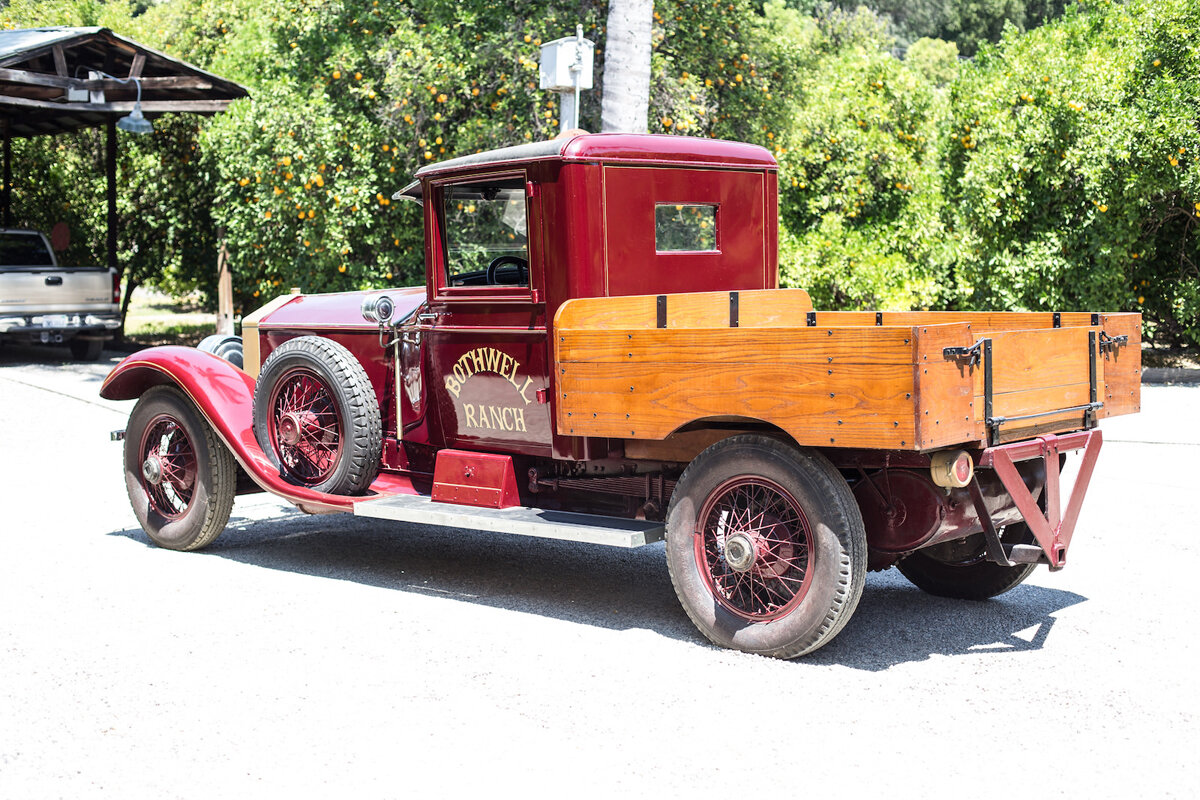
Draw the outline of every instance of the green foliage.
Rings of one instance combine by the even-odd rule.
[[[218,19],[208,24],[184,24],[177,7],[171,11],[180,34],[171,41],[195,48],[216,67],[229,60],[228,75],[243,76],[254,96],[210,122],[202,142],[217,179],[215,221],[224,232],[234,268],[236,293],[247,308],[293,285],[308,291],[334,291],[423,282],[423,231],[418,206],[390,199],[420,166],[459,155],[554,135],[558,129],[558,100],[537,89],[537,51],[542,41],[572,32],[579,4],[430,1],[418,4],[382,4],[369,0],[312,0],[297,15],[282,5],[265,3],[238,14],[203,3],[189,16]],[[598,30],[601,10],[584,5],[585,32]],[[598,116],[598,101],[584,104],[584,116]],[[196,28],[208,28],[210,36],[195,36]]]
[[[780,162],[780,263],[783,284],[805,286],[821,308],[922,308],[1141,309],[1149,336],[1162,343],[1200,343],[1200,300],[1196,224],[1199,220],[1200,10],[1187,0],[1089,0],[1062,13],[1062,0],[877,1],[876,10],[802,0],[659,0],[654,4],[650,130],[747,141],[769,148]],[[150,5],[88,0],[16,0],[0,9],[0,27],[96,23],[248,86],[253,97],[212,118],[159,118],[153,137],[121,137],[119,256],[131,283],[212,297],[218,236],[229,248],[238,307],[248,310],[291,286],[326,292],[422,281],[423,234],[418,206],[390,199],[424,165],[485,149],[547,138],[558,132],[558,98],[537,89],[538,45],[573,33],[577,21],[597,44],[596,89],[583,95],[581,127],[598,130],[607,7],[603,0],[408,0],[176,0]],[[17,141],[14,200],[19,222],[44,229],[65,218],[76,232],[67,260],[96,263],[104,259],[103,133],[87,131],[75,135]],[[957,56],[996,39],[968,63]]]
[[[950,83],[957,77],[959,70],[958,49],[955,43],[933,38],[920,38],[908,48],[904,59],[907,66],[918,73],[927,81],[939,87],[943,87]]]
[[[1029,30],[1061,15],[1067,4],[1066,0],[875,0],[862,4],[855,0],[837,0],[834,5],[848,10],[865,5],[891,22],[892,29],[902,45],[929,37],[955,42],[962,53],[972,57],[983,44],[998,42],[1008,26],[1020,31]]]
[[[1127,7],[1099,3],[1021,37],[1010,33],[996,49],[986,50],[954,86],[953,119],[942,140],[947,150],[945,182],[960,243],[955,291],[960,302],[978,307],[1141,309],[1147,318],[1147,336],[1164,343],[1200,342],[1200,244],[1195,231],[1200,212],[1200,136],[1194,123],[1200,115],[1200,7],[1186,0],[1133,1]]]
[[[781,279],[785,284],[807,287],[820,308],[926,308],[938,302],[941,229],[941,188],[937,178],[936,125],[944,102],[929,82],[888,53],[891,42],[868,11],[848,15],[836,12],[825,17],[816,35],[823,55],[794,87],[799,95],[781,155],[781,226],[790,232],[781,245]]]

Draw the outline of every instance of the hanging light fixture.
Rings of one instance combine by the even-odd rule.
[[[134,77],[126,80],[133,80],[137,89],[137,94],[134,107],[131,113],[117,121],[116,126],[123,131],[135,134],[145,134],[153,132],[153,125],[143,114],[140,103],[141,97],[141,84],[139,78]]]
[[[116,124],[117,128],[128,133],[139,134],[153,133],[153,124],[144,116],[141,106],[141,85],[140,78],[132,76],[124,79],[119,78],[104,72],[95,71],[91,75],[97,75],[124,85],[134,81],[137,91],[134,107],[130,114],[119,119]]]

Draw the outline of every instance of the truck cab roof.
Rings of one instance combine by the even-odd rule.
[[[767,149],[751,144],[685,136],[617,133],[579,134],[548,141],[534,142],[467,155],[420,168],[415,181],[394,196],[421,201],[425,208],[430,298],[450,301],[487,296],[545,298],[549,314],[567,298],[700,291],[768,289],[778,285],[776,240],[778,163]],[[462,238],[492,217],[497,232],[486,246]],[[486,251],[489,257],[467,266],[455,265],[453,252],[477,254]]]
[[[777,162],[767,149],[751,144],[714,139],[656,134],[605,133],[582,133],[551,140],[527,143],[469,154],[422,167],[415,173],[416,179],[395,194],[394,199],[421,199],[421,180],[455,174],[487,166],[508,166],[540,161],[578,162],[598,164],[630,164],[719,168],[744,168],[778,170]]]

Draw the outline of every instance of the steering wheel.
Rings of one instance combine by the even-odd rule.
[[[511,264],[517,268],[518,281],[514,282],[518,285],[528,284],[528,262],[519,256],[509,255],[503,255],[492,260],[488,265],[486,275],[487,285],[498,285],[498,271],[503,267]]]

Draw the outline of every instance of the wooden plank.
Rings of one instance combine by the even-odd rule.
[[[128,101],[97,103],[64,103],[2,95],[0,99],[0,105],[15,106],[26,108],[75,114],[89,112],[102,114],[125,113],[131,112],[135,104],[132,100]],[[207,100],[183,100],[175,101],[143,100],[141,104],[144,113],[162,113],[179,112],[202,113],[216,113],[224,111],[235,99]]]
[[[780,426],[802,443],[847,446],[910,447],[914,444],[912,367],[905,365],[851,365],[832,372],[817,365],[806,365],[800,370],[769,362],[721,364],[671,361],[667,362],[615,365],[602,363],[560,364],[556,404],[558,429],[562,434],[660,439],[693,420],[721,416],[751,418]]]
[[[786,361],[790,364],[911,364],[913,332],[906,328],[729,328],[682,330],[663,329],[587,330],[559,329],[555,337],[556,357],[560,362],[651,363],[680,361],[717,363]]]
[[[1089,363],[1088,354],[1089,328],[1067,328],[1002,332],[993,332],[989,335],[993,342],[992,351],[993,392],[995,396],[1009,392],[1078,383],[1089,383]]]
[[[965,322],[922,324],[914,328],[915,336],[913,354],[914,364],[942,364],[948,361],[942,350],[948,347],[969,347],[975,344],[977,339],[970,323]]]
[[[80,79],[58,74],[53,75],[49,74],[8,68],[0,68],[0,80],[25,85],[64,89],[72,88],[93,91],[110,91],[127,88],[131,91],[137,91],[131,81],[102,78],[90,79]],[[140,78],[143,90],[162,89],[184,89],[207,90],[214,88],[211,80],[195,76],[160,76]]]
[[[68,77],[68,71],[63,48],[59,45],[54,45],[52,51],[56,74],[61,77]]]
[[[983,438],[983,429],[976,417],[972,378],[965,368],[956,363],[945,362],[940,364],[920,365],[914,367],[917,395],[915,440],[920,449],[976,440]]]
[[[1084,429],[1084,415],[1082,411],[1063,412],[1063,413],[1033,418],[1005,424],[1001,427],[996,442],[1003,443],[1024,440],[1047,434],[1057,434]]]
[[[1083,405],[1090,401],[1090,384],[1086,382],[1018,391],[994,395],[993,400],[993,415],[999,417],[1012,417]],[[977,420],[983,421],[984,405],[982,395],[975,397],[975,411]],[[1072,416],[1077,419],[1081,414],[1077,413]]]
[[[7,68],[0,68],[0,81],[4,81],[26,85],[48,87],[61,89],[78,86],[84,83],[67,77]]]
[[[573,391],[612,394],[627,402],[630,396],[643,397],[659,391],[674,392],[671,381],[697,373],[717,390],[742,392],[740,399],[743,408],[768,408],[800,402],[789,393],[795,392],[801,398],[809,394],[820,397],[822,408],[844,407],[847,401],[827,402],[831,395],[853,395],[876,396],[884,384],[893,385],[911,415],[912,411],[912,388],[912,373],[910,365],[838,365],[831,369],[817,364],[765,362],[715,363],[707,361],[644,362],[615,365],[601,362],[562,362],[557,379],[560,395]],[[745,413],[720,406],[706,409],[705,414],[740,414]],[[698,408],[703,407],[708,400],[702,397],[684,401]],[[877,398],[885,401],[891,396],[886,392]],[[754,380],[767,382],[755,386]]]
[[[622,328],[653,329],[657,327],[657,294],[615,297],[577,298],[564,303],[556,313],[555,328],[572,329]],[[739,327],[803,326],[805,314],[813,308],[808,292],[798,289],[769,289],[738,291]],[[705,292],[699,293],[665,295],[667,308],[667,328],[729,327],[729,292]]]
[[[855,326],[876,324],[876,313],[881,314],[883,326],[901,326],[938,325],[965,323],[970,324],[977,339],[994,332],[1041,329],[1053,329],[1053,312],[993,312],[925,311],[903,312],[848,311],[844,312],[816,312],[817,326]],[[1061,317],[1061,327],[1090,326],[1091,314],[1086,312],[1062,312]]]
[[[1140,412],[1141,360],[1141,315],[1136,313],[1102,314],[1100,320],[1101,329],[1110,337],[1125,335],[1129,337],[1128,344],[1103,353],[1104,390],[1102,399],[1105,404],[1098,416],[1107,417]]]

